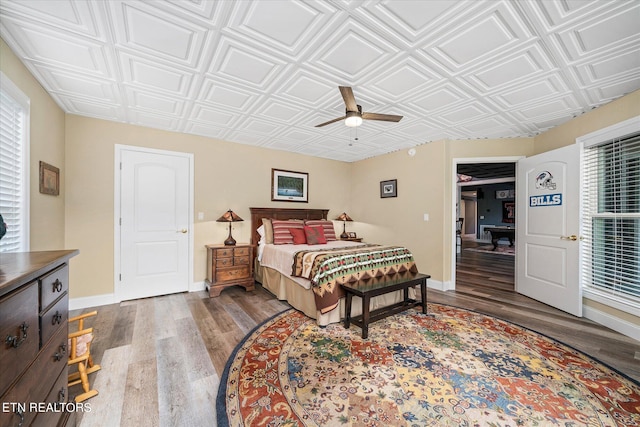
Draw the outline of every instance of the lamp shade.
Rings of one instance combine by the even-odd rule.
[[[243,221],[243,219],[233,212],[233,211],[229,209],[228,211],[224,213],[221,217],[216,220],[218,222],[236,222]]]
[[[345,221],[353,221],[346,212],[344,212],[336,218],[336,220]]]

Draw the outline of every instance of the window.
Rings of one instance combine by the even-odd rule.
[[[7,226],[7,233],[0,241],[0,252],[29,251],[29,245],[29,99],[0,71],[0,212]]]
[[[612,305],[629,312],[637,313],[640,308],[640,132],[636,132],[602,142],[585,145],[583,164],[584,190],[583,197],[583,234],[585,239],[582,256],[583,268],[583,281],[586,291],[605,298]]]

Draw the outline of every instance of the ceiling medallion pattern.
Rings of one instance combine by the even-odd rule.
[[[409,1],[328,2],[324,1],[162,1],[146,2],[126,0],[92,1],[51,0],[45,1],[3,0],[0,4],[0,35],[66,113],[210,137],[217,139],[350,162],[442,139],[478,139],[534,136],[594,108],[640,88],[640,1],[497,1],[493,0],[425,2]],[[350,141],[350,129],[338,124],[315,129],[315,125],[345,114],[344,104],[336,94],[336,86],[351,86],[364,110],[403,116],[399,124],[366,120],[358,129],[358,141]]]

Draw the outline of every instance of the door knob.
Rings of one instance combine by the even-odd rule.
[[[177,231],[179,233],[185,234],[189,231],[186,229],[182,229]]]
[[[560,238],[564,240],[567,240],[574,241],[578,240],[578,237],[576,235],[572,235],[570,236],[561,236]]]

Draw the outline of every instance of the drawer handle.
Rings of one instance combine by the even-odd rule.
[[[61,283],[59,279],[56,279],[55,282],[52,283],[52,292],[61,292],[63,288],[63,286],[62,281]]]
[[[66,388],[64,387],[62,387],[59,392],[58,395],[58,401],[59,403],[63,403],[66,402]]]
[[[52,325],[60,324],[62,320],[62,314],[58,311],[56,311],[52,318]]]
[[[6,340],[5,341],[8,345],[14,348],[18,348],[27,338],[27,330],[30,326],[25,322],[23,322],[19,329],[19,334],[21,335],[20,339],[18,336],[7,336]]]
[[[66,344],[63,344],[59,346],[59,351],[55,353],[53,357],[55,362],[62,360],[63,358],[66,354]]]

